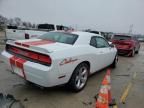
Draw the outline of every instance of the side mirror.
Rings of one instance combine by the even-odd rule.
[[[112,44],[112,42],[108,41],[109,44]]]
[[[109,41],[108,44],[109,42],[110,47],[114,48],[115,46],[116,45],[112,44],[113,43]]]

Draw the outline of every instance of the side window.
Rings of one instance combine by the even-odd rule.
[[[90,44],[91,46],[96,47],[96,37],[94,35],[92,38],[91,36]]]
[[[104,39],[100,37],[96,37],[96,40],[97,48],[102,48],[109,47],[109,46],[108,42]]]

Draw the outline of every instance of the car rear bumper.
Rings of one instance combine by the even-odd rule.
[[[59,85],[58,74],[59,73],[57,69],[52,68],[52,66],[47,66],[32,62],[24,60],[20,58],[16,58],[12,55],[9,53],[5,51],[4,52],[3,50],[2,55],[4,62],[6,62],[11,68],[14,73],[24,78],[24,79],[41,86],[46,87],[51,87],[57,85]]]

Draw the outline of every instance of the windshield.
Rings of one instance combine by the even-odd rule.
[[[116,40],[127,40],[131,39],[131,36],[127,36],[119,35],[114,35],[113,39]]]
[[[39,39],[48,40],[49,40],[62,43],[70,44],[74,44],[78,37],[78,35],[68,33],[58,32],[49,32],[39,37]]]

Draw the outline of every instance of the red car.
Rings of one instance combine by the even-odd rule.
[[[139,42],[135,36],[125,35],[114,35],[111,41],[114,45],[115,44],[116,47],[118,51],[118,54],[127,54],[128,56],[132,56],[132,57],[139,52],[140,47],[140,43]]]

